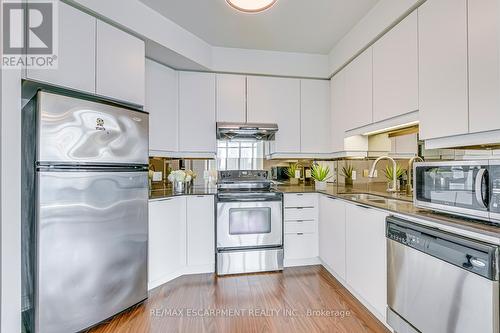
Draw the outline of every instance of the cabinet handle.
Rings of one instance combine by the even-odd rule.
[[[355,204],[355,206],[365,209],[369,209],[368,210],[372,208],[366,206]]]
[[[304,208],[302,207],[298,207],[295,209],[301,210]]]
[[[200,198],[204,198],[206,196],[202,195],[197,195],[196,197]]]
[[[298,236],[299,234],[299,236],[304,234],[302,233],[297,233]]]
[[[299,196],[303,196],[303,194],[299,194],[301,193],[295,195]]]

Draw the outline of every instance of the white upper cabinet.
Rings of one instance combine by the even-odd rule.
[[[376,210],[362,207],[352,204],[346,204],[346,281],[356,292],[376,310],[381,317],[385,318],[387,299],[386,292],[387,276],[385,224],[386,213]]]
[[[78,10],[60,1],[58,3],[59,13],[58,36],[59,40],[58,49],[58,68],[53,70],[31,68],[27,70],[27,78],[36,80],[89,93],[95,93],[95,68],[96,18]]]
[[[370,47],[351,62],[344,70],[346,71],[345,75],[346,95],[345,108],[347,125],[345,129],[349,130],[371,124],[373,120],[373,101],[372,97],[373,93],[372,70],[372,48]]]
[[[319,230],[319,251],[320,257],[324,263],[337,274],[338,277],[345,280],[346,262],[345,253],[346,255],[345,248],[346,244],[345,237],[346,220],[345,219],[345,204],[343,201],[322,195],[320,197]]]
[[[378,41],[373,45],[373,121],[376,122],[414,111],[418,109],[418,47],[417,12],[415,11],[387,33]]]
[[[428,0],[418,10],[419,34],[419,98],[420,138],[427,139],[463,134],[468,132],[468,122],[467,39],[467,0]]]
[[[272,153],[293,153],[300,152],[300,79],[267,77],[247,76],[247,118],[248,122],[267,123],[277,123],[279,128],[275,141],[272,142]]]
[[[214,195],[207,195],[205,196],[187,196],[187,265],[192,267],[197,266],[210,266],[214,271],[215,267],[215,230]]]
[[[469,112],[470,132],[479,132],[500,129],[500,2],[497,0],[468,0],[468,7],[469,12],[468,19],[468,28],[469,38],[468,42],[469,52]]]
[[[179,150],[183,152],[216,153],[216,137],[215,82],[215,74],[209,73],[183,72],[179,72]]]
[[[217,74],[216,77],[217,86],[216,90],[217,96],[216,102],[217,108],[217,122],[246,122],[246,76],[241,75],[223,74]]]
[[[330,82],[327,80],[300,80],[300,99],[301,153],[331,153],[331,138],[330,134],[331,130],[330,104]]]
[[[331,96],[331,117],[330,121],[331,127],[331,148],[332,152],[339,152],[344,151],[345,147],[344,142],[347,118],[349,114],[346,109],[346,103],[347,99],[345,81],[345,70],[342,70],[333,77],[332,77],[330,82]]]
[[[149,112],[149,151],[174,152],[178,152],[178,124],[178,72],[160,64],[150,60],[146,60],[146,94],[145,111]]]
[[[102,21],[97,21],[97,27],[96,82],[96,94],[139,105],[144,105],[145,95],[145,46],[143,41],[133,36]]]

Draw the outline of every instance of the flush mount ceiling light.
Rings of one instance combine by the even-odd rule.
[[[225,0],[229,5],[235,9],[247,13],[256,13],[264,11],[271,7],[275,4],[277,0]]]

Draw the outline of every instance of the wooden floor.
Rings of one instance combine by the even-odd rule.
[[[321,266],[309,266],[307,267],[286,268],[282,273],[269,273],[220,277],[216,277],[212,274],[191,275],[178,278],[151,291],[148,300],[136,307],[91,330],[92,333],[141,332],[274,332],[343,332],[347,333],[368,332],[390,332],[377,320],[343,287]]]

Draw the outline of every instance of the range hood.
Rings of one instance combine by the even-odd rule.
[[[274,140],[275,134],[278,130],[278,124],[256,123],[240,123],[218,122],[217,125],[217,139],[228,140],[234,139],[239,140],[264,140],[269,141]]]

